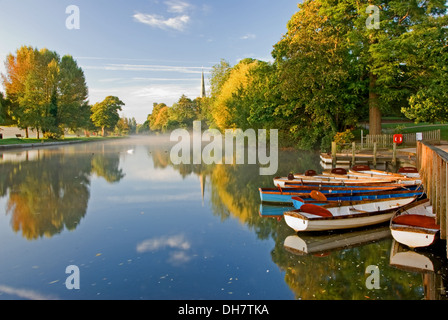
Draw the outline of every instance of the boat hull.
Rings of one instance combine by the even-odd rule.
[[[354,203],[371,202],[388,199],[399,198],[404,198],[422,196],[424,191],[391,191],[389,192],[381,192],[363,193],[351,195],[327,195],[327,201],[322,201],[316,200],[307,195],[303,198],[297,197],[292,197],[293,205],[296,209],[300,209],[303,204],[309,203],[322,206],[330,204],[336,204],[340,206],[350,205]]]
[[[411,248],[419,248],[431,246],[436,241],[438,230],[422,230],[406,228],[399,228],[395,227],[391,229],[391,233],[393,238],[398,242],[407,246]]]
[[[384,223],[390,220],[394,213],[390,211],[390,213],[379,214],[375,215],[370,215],[362,217],[355,217],[339,219],[328,219],[310,220],[299,217],[289,214],[284,213],[284,218],[287,225],[297,232],[306,231],[327,231],[332,230],[351,229],[374,225]]]
[[[335,207],[323,206],[333,215],[329,217],[318,216],[310,213],[303,212],[299,209],[284,212],[284,218],[287,225],[297,232],[306,231],[326,231],[333,230],[350,229],[374,225],[384,223],[390,220],[394,215],[397,209],[410,204],[415,201],[415,197],[394,199],[378,202],[366,203],[349,206],[333,206]]]
[[[432,206],[430,206],[428,198],[426,199],[415,203],[411,208],[402,213],[403,210],[398,210],[391,220],[390,227],[393,238],[398,242],[411,248],[419,248],[431,246],[438,239],[438,235],[441,227],[435,224],[435,216],[432,211]],[[407,218],[408,222],[413,221],[412,223],[407,223],[403,218]]]
[[[259,188],[260,196],[262,203],[279,204],[293,204],[293,197],[305,197],[310,194],[310,192],[314,190],[319,191],[325,195],[330,196],[334,194],[348,194],[346,195],[359,194],[372,193],[384,191],[388,191],[397,190],[393,185],[388,187],[382,187],[379,189],[374,187],[358,188],[347,188],[315,187],[307,189],[303,188],[289,189],[281,190],[277,188]]]
[[[293,188],[298,186],[315,185],[323,184],[327,185],[340,186],[386,186],[392,184],[396,184],[413,185],[422,183],[420,179],[410,179],[405,177],[402,179],[392,179],[388,180],[384,179],[341,179],[336,179],[328,178],[324,178],[304,179],[297,179],[289,180],[286,178],[273,178],[274,186],[281,188]]]

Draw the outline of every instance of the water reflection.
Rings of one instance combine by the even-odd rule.
[[[6,214],[11,216],[11,227],[16,232],[20,232],[27,240],[33,240],[44,236],[49,237],[59,233],[65,229],[74,230],[79,224],[86,212],[90,195],[90,181],[93,174],[111,183],[118,182],[125,176],[119,166],[119,156],[113,153],[107,154],[99,152],[95,149],[91,149],[92,145],[87,144],[81,149],[66,148],[64,152],[54,148],[33,150],[27,150],[19,153],[2,155],[3,160],[0,164],[1,179],[0,184],[0,195],[7,198]]]
[[[240,243],[226,234],[221,238],[214,235],[219,226],[209,231],[202,225],[204,217],[193,217],[202,204],[203,211],[221,221],[236,221],[261,241],[267,240],[272,245],[269,249],[269,258],[280,270],[282,281],[296,299],[442,299],[444,295],[428,288],[439,288],[445,283],[446,261],[437,256],[432,256],[434,268],[423,271],[405,267],[393,248],[388,225],[351,232],[312,234],[295,234],[278,215],[279,207],[261,207],[258,187],[272,187],[272,176],[259,176],[259,165],[239,165],[173,164],[170,160],[170,144],[163,140],[132,139],[112,144],[86,144],[72,147],[39,149],[16,153],[4,153],[0,158],[0,196],[6,198],[6,213],[10,218],[11,228],[29,241],[61,234],[65,230],[75,231],[81,224],[91,206],[90,198],[94,190],[100,194],[96,200],[108,203],[111,212],[106,231],[99,232],[104,238],[101,244],[112,243],[110,251],[118,256],[110,257],[104,249],[93,249],[92,256],[99,252],[107,265],[106,270],[123,265],[123,261],[145,261],[146,265],[133,268],[136,284],[133,290],[146,290],[140,296],[152,296],[154,290],[150,285],[157,277],[157,283],[170,272],[170,279],[180,267],[205,279],[202,286],[210,286],[220,274],[204,274],[216,270],[224,270],[221,265],[210,265],[216,255],[212,247],[219,251],[228,250],[231,257],[241,248],[227,248],[229,242]],[[279,153],[279,175],[311,169],[319,171],[319,154],[284,150]],[[381,287],[377,290],[366,289],[366,268],[370,265],[378,266],[381,273]],[[235,254],[234,261],[224,261],[223,266],[260,258],[251,256],[245,257]],[[184,180],[195,178],[197,188],[185,190],[178,177]],[[187,289],[196,288],[196,292],[205,291],[195,279],[188,279]],[[169,297],[186,298],[168,287],[163,292]],[[262,283],[266,278],[251,279],[252,274],[261,270],[250,270],[250,275],[245,275],[255,283]],[[104,190],[93,189],[93,182],[98,177]],[[113,242],[112,230],[121,227],[125,230],[113,234],[121,237]],[[10,292],[14,286],[0,286],[0,292]],[[202,298],[223,297],[214,293]],[[191,220],[194,227],[186,228],[186,222]],[[131,251],[139,256],[126,259]],[[191,205],[192,201],[202,201],[199,206]],[[112,192],[103,185],[116,187]],[[174,208],[177,215],[165,208]],[[98,231],[92,227],[87,234]],[[239,276],[239,284],[245,277]],[[179,225],[171,222],[180,220]]]
[[[424,294],[424,299],[429,300],[448,300],[448,293],[447,289],[448,281],[448,262],[446,256],[446,246],[440,242],[434,246],[424,249],[414,250],[410,249],[394,240],[392,243],[390,259],[390,265],[400,270],[409,271],[421,274]]]
[[[422,279],[413,271],[404,273],[389,264],[388,258],[391,239],[391,233],[388,225],[341,233],[329,233],[318,235],[294,235],[285,225],[278,213],[281,207],[261,206],[258,191],[259,186],[271,186],[273,178],[260,176],[258,166],[250,165],[186,166],[174,166],[184,176],[191,174],[199,176],[201,182],[208,181],[212,192],[209,200],[214,213],[223,221],[231,217],[238,219],[240,223],[252,229],[259,239],[274,239],[276,245],[271,252],[272,259],[285,273],[285,281],[298,299],[421,299],[426,297],[422,292]],[[317,171],[318,155],[310,153],[289,152],[280,152],[281,164],[279,175],[286,175],[289,171],[302,172],[310,168]],[[366,288],[366,267],[370,265],[378,266],[381,273],[382,286],[380,290],[370,290]],[[170,165],[168,154],[155,151],[150,151],[154,161],[166,166]]]

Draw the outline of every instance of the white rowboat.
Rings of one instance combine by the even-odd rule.
[[[412,248],[417,248],[430,246],[435,242],[437,235],[440,230],[440,226],[436,224],[435,216],[432,211],[432,207],[430,204],[428,198],[417,202],[409,208],[398,210],[391,220],[390,228],[393,238],[398,242]]]
[[[356,201],[351,205],[342,206],[334,205],[318,206],[311,204],[305,204],[299,209],[284,212],[284,218],[287,225],[297,232],[302,231],[319,231],[349,229],[356,228],[383,223],[389,221],[395,213],[397,209],[410,204],[416,200],[416,197],[410,197],[406,198],[399,198],[382,200],[375,202],[356,204]]]

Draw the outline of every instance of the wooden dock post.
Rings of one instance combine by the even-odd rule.
[[[394,141],[393,146],[392,164],[395,168],[396,167],[397,161],[397,145]]]
[[[417,141],[417,166],[427,195],[433,208],[433,212],[436,216],[436,221],[440,226],[440,238],[446,240],[447,240],[448,227],[448,204],[447,200],[448,194],[448,153],[425,142]],[[448,245],[447,247],[447,258],[448,256]]]
[[[332,163],[333,169],[336,166],[337,162],[336,153],[337,155],[337,145],[335,141],[333,141],[331,147]]]
[[[356,143],[354,142],[352,142],[352,158],[351,163],[353,167],[356,163]]]
[[[377,142],[374,142],[373,145],[373,165],[375,169],[377,165]]]

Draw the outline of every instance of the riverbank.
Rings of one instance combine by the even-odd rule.
[[[69,138],[58,140],[37,139],[33,138],[16,138],[0,139],[0,151],[5,150],[17,149],[30,148],[36,148],[43,147],[64,145],[81,143],[92,142],[106,141],[112,139],[116,139],[125,138],[127,137],[120,137],[112,136],[110,137],[79,137]]]

